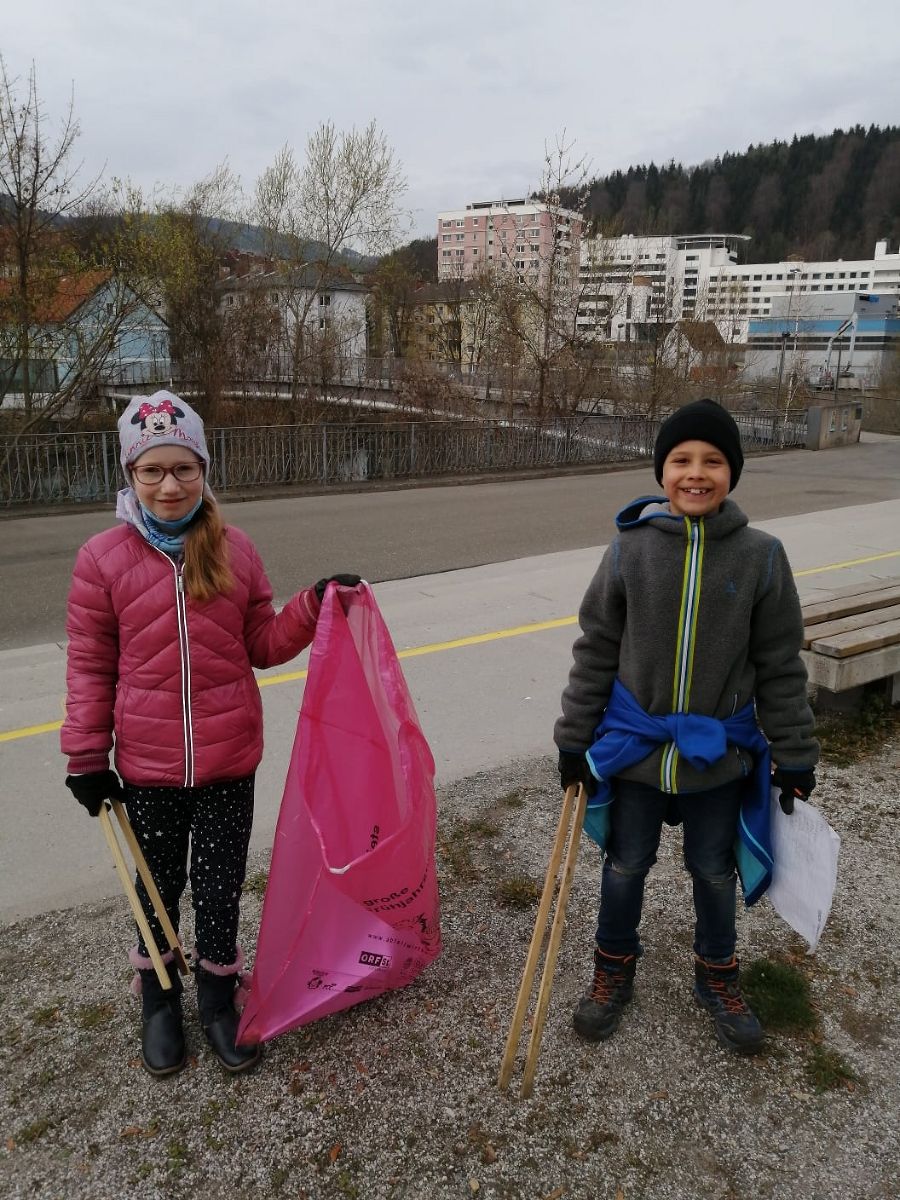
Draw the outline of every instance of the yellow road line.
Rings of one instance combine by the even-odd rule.
[[[575,615],[566,617],[514,627],[442,642],[433,643],[398,651],[398,658],[407,659],[491,642],[533,633],[574,625],[578,621]],[[900,556],[900,550],[896,550],[794,572],[795,577],[804,577],[870,563]],[[18,740],[60,730],[62,720],[0,732],[0,743]],[[307,670],[262,677],[257,681],[260,688],[301,680],[307,678]]]
[[[800,571],[793,572],[796,577],[803,577],[823,573],[891,558],[900,557],[900,550],[895,550],[846,561]]]
[[[60,729],[62,725],[62,720],[8,731],[0,733],[0,742],[10,741],[56,731]]]

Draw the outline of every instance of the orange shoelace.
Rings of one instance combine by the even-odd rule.
[[[711,991],[721,1000],[726,1011],[735,1015],[741,1015],[747,1011],[747,1007],[738,987],[735,983],[720,979],[710,978],[707,983]]]
[[[625,976],[620,972],[612,973],[599,968],[595,973],[590,995],[590,999],[595,1003],[606,1004],[613,998],[616,992],[625,982]]]

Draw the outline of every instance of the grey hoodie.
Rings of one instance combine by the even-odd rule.
[[[786,767],[811,768],[819,758],[813,716],[806,694],[807,675],[799,654],[802,642],[802,617],[791,569],[780,541],[747,525],[747,518],[733,501],[727,499],[716,514],[698,520],[671,514],[657,497],[635,500],[617,516],[618,535],[608,548],[582,602],[579,617],[582,633],[573,647],[574,661],[553,736],[559,748],[581,752],[590,746],[616,676],[650,715],[689,712],[723,719],[755,700],[759,723],[771,744],[774,763]],[[731,746],[724,758],[701,774],[665,745],[622,775],[672,792],[706,790],[750,773],[753,765],[748,753]],[[674,781],[664,787],[663,763],[667,762]]]

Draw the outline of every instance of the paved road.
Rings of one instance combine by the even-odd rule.
[[[621,471],[512,481],[262,500],[227,504],[227,519],[248,531],[259,547],[278,598],[285,599],[298,587],[339,570],[355,571],[373,582],[411,577],[597,545],[607,540],[615,512],[635,495],[659,492],[650,470],[645,466]],[[83,540],[112,523],[107,510],[0,519],[0,650],[62,640],[65,600],[74,553]],[[737,496],[752,521],[900,497],[900,438],[874,438],[856,446],[818,453],[799,451],[748,459]]]

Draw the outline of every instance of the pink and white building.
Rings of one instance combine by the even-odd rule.
[[[522,200],[474,202],[462,209],[438,213],[437,226],[437,259],[438,279],[471,278],[485,271],[500,271],[512,273],[521,283],[537,283],[553,268],[559,285],[572,285],[577,277],[582,227],[581,217],[577,213],[541,202]]]

